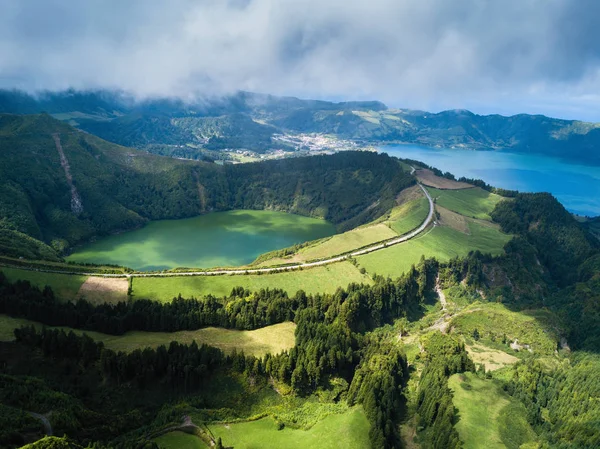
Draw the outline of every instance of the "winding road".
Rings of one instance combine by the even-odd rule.
[[[429,204],[429,211],[427,217],[420,226],[409,233],[399,237],[377,243],[362,249],[346,254],[322,260],[283,266],[266,268],[244,269],[222,269],[207,271],[174,272],[162,273],[142,273],[120,274],[109,274],[61,271],[57,270],[39,270],[33,269],[33,271],[56,273],[115,278],[130,277],[163,277],[186,276],[205,276],[228,275],[240,275],[273,273],[297,270],[325,265],[346,260],[352,257],[359,256],[381,250],[394,245],[408,241],[418,235],[430,225],[433,219],[434,211],[434,203],[428,191],[419,182],[419,186],[427,197]]]

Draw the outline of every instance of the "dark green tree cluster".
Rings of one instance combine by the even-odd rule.
[[[36,331],[32,328],[19,329],[16,334],[19,341],[41,349],[47,357],[73,360],[76,367],[95,366],[109,385],[130,385],[139,388],[153,388],[159,385],[182,391],[201,390],[203,379],[218,368],[265,378],[273,378],[286,382],[300,395],[310,394],[319,387],[327,387],[332,377],[343,378],[352,386],[351,402],[364,404],[368,416],[374,427],[371,437],[374,442],[393,448],[397,438],[395,426],[400,415],[402,386],[406,373],[406,360],[404,354],[389,346],[365,340],[364,332],[403,316],[417,314],[435,284],[437,262],[425,261],[397,280],[377,278],[373,286],[353,284],[332,294],[307,295],[301,291],[292,297],[277,289],[251,293],[241,288],[234,288],[230,297],[219,300],[209,296],[202,300],[186,300],[178,298],[168,305],[146,301],[94,306],[84,302],[74,304],[57,301],[49,287],[41,291],[25,282],[10,283],[0,276],[0,313],[14,314],[54,325],[77,325],[90,330],[113,330],[118,333],[138,329],[172,330],[218,324],[233,327],[250,328],[292,318],[297,324],[295,348],[277,355],[266,355],[262,360],[239,352],[225,357],[220,350],[204,346],[172,344],[154,349],[137,350],[127,354],[108,350],[88,337],[57,330]],[[383,368],[376,373],[368,372],[373,363]],[[361,376],[353,383],[358,364]]]
[[[408,368],[406,356],[400,347],[396,344],[374,339],[365,343],[365,348],[361,355],[361,361],[355,372],[348,394],[348,401],[350,405],[361,403],[371,423],[370,438],[372,447],[385,449],[398,447],[400,439],[398,433],[398,423],[402,416],[404,401],[402,390],[408,377]]]
[[[507,392],[522,402],[527,410],[527,418],[543,441],[551,448],[571,449],[580,448],[590,449],[600,447],[600,408],[597,401],[600,396],[600,358],[597,354],[577,353],[550,368],[533,359],[518,363],[513,369],[512,379],[505,386]]]
[[[600,243],[589,234],[575,221],[571,215],[552,195],[545,193],[521,193],[512,201],[505,201],[498,203],[491,215],[494,221],[500,224],[503,231],[522,236],[537,249],[537,255],[540,261],[549,271],[560,286],[570,285],[577,279],[577,267],[596,252],[600,247]]]
[[[129,353],[118,352],[105,348],[102,342],[96,342],[87,335],[80,336],[71,331],[67,333],[63,330],[53,329],[43,329],[38,331],[32,326],[15,329],[16,342],[42,349],[45,357],[70,358],[85,367],[92,363],[99,362],[100,369],[106,380],[117,384],[133,382],[140,388],[157,383],[164,383],[174,389],[182,389],[187,392],[198,389],[206,377],[219,367],[228,365],[232,362],[218,349],[204,344],[199,346],[194,342],[188,346],[172,341],[168,348],[162,345],[155,349],[149,348],[135,350]]]
[[[590,351],[598,352],[600,344],[600,254],[589,259],[579,267],[579,278],[576,283],[549,296],[546,304],[559,312],[559,316],[562,320],[567,341],[571,347]]]
[[[230,297],[218,299],[210,295],[201,300],[177,297],[168,303],[146,300],[95,305],[83,300],[74,303],[64,302],[55,297],[53,292],[49,287],[41,290],[26,281],[8,282],[5,276],[0,271],[0,313],[4,313],[17,317],[23,317],[51,326],[65,326],[117,335],[133,330],[169,332],[181,330],[193,330],[209,326],[215,326],[245,330],[254,329],[281,322],[293,320],[295,311],[299,306],[303,293],[291,298],[282,290],[261,290],[250,295],[247,290],[234,288]]]
[[[439,333],[435,333],[430,336],[425,345],[425,363],[418,386],[417,412],[419,419],[419,424],[425,428],[423,435],[423,446],[434,449],[457,449],[462,446],[457,432],[454,428],[456,413],[452,400],[452,393],[448,386],[448,379],[452,374],[476,370],[472,361],[468,356],[463,343],[450,336]]]
[[[448,286],[457,285],[463,281],[468,286],[472,288],[479,288],[485,286],[486,279],[483,267],[485,263],[489,263],[494,259],[490,256],[481,254],[479,251],[470,253],[467,257],[461,258],[454,258],[440,267],[439,274],[440,282],[443,287]]]
[[[23,434],[32,434],[41,433],[42,427],[40,421],[33,417],[23,410],[5,405],[3,402],[0,406],[0,447],[5,448],[21,447],[25,442],[23,438]]]

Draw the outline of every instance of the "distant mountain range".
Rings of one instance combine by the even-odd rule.
[[[373,145],[389,143],[408,143],[434,147],[505,151],[550,155],[582,163],[600,165],[600,124],[523,114],[507,117],[499,115],[478,115],[466,110],[451,110],[438,113],[401,109],[392,109],[378,101],[338,103],[242,92],[230,96],[186,102],[180,99],[164,98],[137,101],[124,93],[105,91],[80,91],[46,92],[33,96],[23,92],[0,90],[0,112],[22,114],[46,112],[81,129],[115,143],[161,153],[201,159],[202,150],[245,149],[261,152],[277,148],[287,149],[283,143],[272,138],[277,133],[322,133]],[[165,146],[175,147],[165,152]]]

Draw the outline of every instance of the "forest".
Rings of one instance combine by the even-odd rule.
[[[25,282],[10,283],[2,279],[0,295],[3,299],[1,312],[33,319],[48,325],[67,325],[75,328],[120,332],[136,329],[190,329],[203,326],[215,319],[220,319],[219,325],[252,328],[266,322],[293,319],[297,325],[295,347],[288,351],[259,359],[239,353],[226,356],[218,349],[193,344],[188,346],[174,342],[167,348],[137,350],[127,354],[108,350],[88,337],[61,330],[22,328],[15,331],[16,345],[39,349],[44,358],[60,360],[86,376],[96,371],[99,376],[91,388],[103,391],[125,385],[137,389],[161,388],[174,395],[201,389],[208,377],[218,369],[221,376],[231,372],[243,372],[245,376],[276,379],[289,385],[297,395],[304,396],[328,385],[333,377],[344,379],[350,387],[348,402],[362,404],[372,425],[371,438],[375,447],[392,448],[398,445],[398,436],[393,426],[400,415],[394,407],[399,404],[402,386],[407,376],[406,357],[399,348],[392,348],[385,344],[371,343],[364,333],[401,316],[418,316],[423,302],[433,287],[437,264],[433,261],[424,261],[421,265],[397,280],[381,279],[373,286],[352,285],[331,295],[309,295],[299,292],[291,298],[279,290],[264,290],[256,297],[242,289],[234,289],[228,299],[205,298],[207,302],[177,298],[165,305],[144,301],[128,304],[93,306],[83,302],[72,304],[57,301],[50,289],[39,290]],[[371,360],[384,363],[387,369],[376,374],[358,366]],[[13,406],[35,400],[20,396],[31,394],[26,391],[9,396],[6,401]],[[120,434],[95,433],[91,437],[104,444]],[[136,439],[115,447],[138,447]],[[247,307],[236,307],[240,295]],[[76,419],[85,420],[89,414],[81,412]],[[93,422],[85,421],[83,428],[94,428]],[[86,397],[76,396],[86,406]],[[15,435],[3,435],[7,442]]]

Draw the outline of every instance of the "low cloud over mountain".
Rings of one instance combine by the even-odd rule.
[[[0,8],[0,88],[53,89],[118,88],[140,96],[167,95],[188,96],[227,93],[240,89],[330,99],[380,99],[390,105],[426,109],[469,108],[479,112],[537,112],[556,116],[600,120],[597,108],[600,85],[600,26],[600,3],[593,0],[515,0],[486,2],[478,0],[373,0],[366,2],[331,0],[282,1],[278,0],[185,1],[103,1],[32,0],[25,2],[3,2]]]

